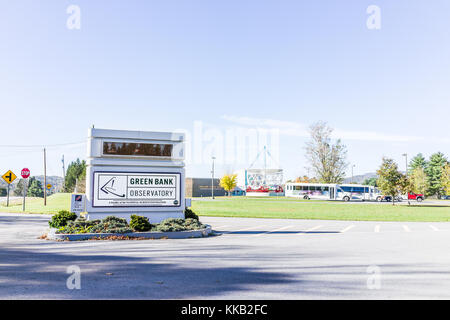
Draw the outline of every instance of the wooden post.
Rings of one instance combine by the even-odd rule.
[[[46,150],[44,147],[43,151],[44,161],[44,186],[43,184],[44,192],[44,206],[46,206],[47,200],[47,191],[46,174]]]

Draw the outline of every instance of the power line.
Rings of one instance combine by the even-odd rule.
[[[51,144],[35,145],[0,145],[0,148],[35,148],[54,147],[58,147],[63,146],[74,145],[83,143],[83,144],[87,142],[84,140],[80,141],[67,143]]]

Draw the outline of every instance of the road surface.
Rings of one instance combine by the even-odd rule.
[[[0,213],[0,299],[420,299],[450,299],[450,223],[366,222],[232,218],[203,217],[202,222],[211,224],[221,235],[209,238],[170,240],[57,242],[38,239],[46,230],[49,216],[41,215]],[[77,267],[80,271],[80,289],[67,289],[67,281]]]

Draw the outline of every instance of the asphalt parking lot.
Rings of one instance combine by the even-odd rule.
[[[56,242],[38,239],[39,235],[46,231],[49,216],[0,213],[0,299],[422,299],[450,299],[450,257],[449,253],[450,223],[327,221],[204,217],[201,221],[212,225],[219,235],[209,238],[169,240]],[[67,272],[72,265],[80,268],[81,289],[68,289],[65,283],[71,274]]]

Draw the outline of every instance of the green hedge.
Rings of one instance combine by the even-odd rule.
[[[77,219],[77,215],[75,213],[67,211],[68,210],[62,210],[57,213],[58,214],[53,215],[51,221],[49,221],[49,226],[53,228],[60,228],[66,226],[69,221],[73,221]]]

